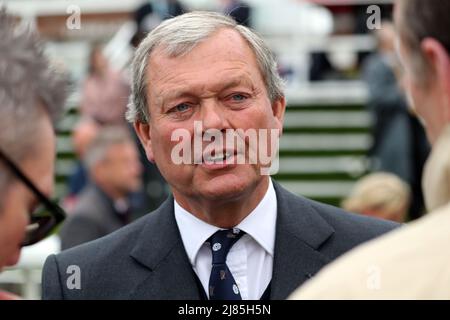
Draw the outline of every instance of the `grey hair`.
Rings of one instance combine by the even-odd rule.
[[[231,18],[218,13],[197,11],[188,13],[166,20],[148,34],[139,46],[135,54],[132,65],[132,72],[133,80],[131,93],[125,118],[132,123],[137,122],[148,123],[150,116],[147,98],[148,74],[148,61],[151,54],[156,48],[162,46],[169,57],[178,57],[190,52],[194,47],[222,28],[229,28],[237,31],[249,45],[256,57],[269,97],[272,102],[284,96],[284,84],[277,71],[277,64],[271,51],[261,37],[252,30],[244,26],[238,24]]]
[[[107,152],[111,146],[130,143],[134,143],[134,142],[128,130],[122,127],[118,126],[107,126],[102,128],[87,148],[85,154],[83,158],[84,163],[90,172],[99,162],[100,162],[106,159]]]
[[[48,116],[54,125],[62,112],[69,89],[70,82],[67,74],[60,70],[51,69],[49,62],[44,53],[43,44],[35,33],[27,26],[18,24],[16,19],[8,14],[4,8],[0,8],[0,139],[0,149],[18,164],[25,158],[33,155],[36,142],[35,137],[40,128],[42,116]],[[9,181],[10,175],[7,170],[1,170],[7,172],[0,174],[0,188]],[[4,165],[0,161],[0,166]]]

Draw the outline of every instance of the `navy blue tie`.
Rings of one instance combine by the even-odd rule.
[[[245,232],[235,228],[228,230],[222,230],[218,231],[208,239],[211,245],[212,257],[212,266],[209,284],[209,294],[210,300],[242,300],[239,289],[231,272],[226,264],[226,258],[231,247],[242,237]]]

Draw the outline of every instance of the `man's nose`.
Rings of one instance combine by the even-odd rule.
[[[201,117],[202,125],[204,130],[212,129],[223,130],[227,125],[225,110],[223,108],[215,99],[211,99],[211,100],[204,102],[201,109]]]

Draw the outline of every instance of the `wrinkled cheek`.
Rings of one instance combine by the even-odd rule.
[[[183,165],[184,164],[178,163],[184,159],[179,160],[180,156],[176,155],[178,154],[176,147],[178,143],[179,145],[181,142],[172,141],[170,136],[166,136],[162,139],[156,144],[155,143],[153,151],[155,162],[159,170],[166,180],[170,182],[174,179],[180,174],[180,170]]]

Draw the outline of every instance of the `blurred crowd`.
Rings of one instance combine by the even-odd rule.
[[[71,134],[76,160],[67,183],[69,191],[60,202],[68,215],[58,231],[63,250],[100,238],[113,232],[159,207],[170,193],[170,189],[154,162],[150,163],[133,126],[124,119],[133,83],[127,66],[123,69],[116,69],[105,52],[105,43],[91,43],[86,77],[82,81],[79,106],[76,111],[79,116]],[[27,227],[27,235],[19,231],[26,228],[28,212],[34,212],[42,200],[47,211],[59,213],[59,205],[50,200],[53,190],[53,176],[55,146],[53,133],[69,90],[68,80],[63,71],[57,69],[47,72],[41,69],[49,68],[40,49],[18,47],[10,52],[0,44],[0,157],[0,188],[12,183],[15,174],[25,183],[16,189],[8,190],[7,201],[0,203],[0,267],[17,264],[18,250],[22,245],[36,243],[44,232],[56,226],[41,217],[34,229]],[[426,212],[422,179],[426,162],[429,158],[430,148],[426,133],[408,96],[408,75],[396,51],[397,31],[392,21],[392,5],[383,9],[385,15],[380,29],[373,32],[376,43],[376,51],[360,53],[350,69],[358,68],[359,77],[366,83],[369,95],[367,109],[373,119],[371,131],[373,142],[369,154],[370,166],[341,204],[342,209],[363,215],[401,223],[420,218]],[[149,32],[166,20],[189,11],[185,4],[177,0],[147,1],[134,11],[133,18],[136,29],[128,46],[136,49]],[[335,17],[333,35],[368,33],[365,24],[366,12],[353,7],[324,5]],[[310,79],[314,81],[336,79],[343,81],[347,78],[333,69],[330,56],[322,51],[311,54]],[[217,10],[231,16],[238,24],[252,27],[252,7],[244,2],[233,0],[220,0]],[[423,185],[444,186],[442,192],[435,192],[426,198],[438,207],[448,202],[448,181],[428,167],[428,178]],[[7,19],[6,11],[0,11],[0,34]],[[447,158],[433,161],[443,167],[448,166]],[[4,39],[13,37],[9,34],[1,34]],[[19,210],[23,215],[13,221]],[[19,51],[25,56],[20,60]],[[27,182],[29,178],[38,183]]]
[[[108,228],[94,223],[85,229],[106,229],[98,233],[98,237],[114,230],[126,223],[158,207],[167,196],[168,187],[154,164],[149,164],[132,127],[127,124],[124,117],[130,91],[130,81],[127,70],[115,70],[106,57],[101,43],[93,43],[89,57],[88,72],[81,88],[80,119],[73,131],[73,142],[78,162],[69,180],[69,192],[64,202],[70,214],[85,216],[81,221],[88,223],[90,212],[94,210],[80,204],[76,204],[83,193],[92,193],[92,187],[103,193],[103,199],[109,202],[109,219],[115,218],[116,228]],[[382,12],[384,21],[381,28],[374,31],[378,50],[370,54],[359,53],[360,77],[366,82],[369,89],[368,109],[374,119],[372,131],[374,141],[369,153],[370,163],[369,172],[380,172],[376,179],[379,185],[375,182],[374,178],[364,178],[362,182],[364,192],[370,192],[374,196],[364,196],[357,201],[354,198],[361,196],[361,186],[357,186],[345,208],[351,211],[397,221],[405,221],[418,218],[423,214],[424,206],[421,184],[422,170],[429,151],[429,147],[424,131],[415,115],[408,107],[402,83],[402,69],[396,57],[394,45],[395,33],[392,21],[392,5],[384,5]],[[130,179],[142,179],[141,184],[133,190],[128,185],[128,178],[117,179],[118,187],[128,191],[120,196],[114,196],[103,189],[109,189],[108,182],[100,186],[93,176],[92,169],[88,170],[85,165],[86,151],[97,135],[101,134],[105,130],[123,130],[128,131],[138,153],[140,166],[123,161],[123,165],[141,169],[129,170]],[[145,35],[165,19],[176,16],[188,11],[185,5],[175,0],[146,2],[133,13],[136,30],[130,44],[136,48]],[[365,22],[367,17],[366,6],[340,6],[326,5],[335,18],[333,35],[359,34],[368,32]],[[217,7],[222,13],[229,14],[240,24],[251,26],[251,6],[240,1],[230,0],[220,0]],[[322,62],[328,60],[325,53],[312,54],[311,80],[323,80],[332,79]],[[392,186],[401,199],[396,209],[389,209],[391,200],[382,196],[377,190],[385,190]],[[122,218],[112,204],[123,201],[133,213],[131,220]],[[63,240],[63,249],[69,243],[77,244],[83,242],[81,232],[72,232],[71,221],[65,229],[64,238],[69,238],[71,234],[76,234],[77,241]],[[115,174],[119,175],[121,170],[113,170],[105,175],[113,178]],[[119,154],[111,153],[112,161],[120,162]],[[383,203],[374,205],[372,197]],[[86,236],[85,241],[92,240],[92,236]],[[393,195],[389,192],[385,192],[386,197]],[[280,66],[280,72],[286,71]],[[359,205],[350,205],[356,201]],[[132,174],[140,177],[133,178]]]

